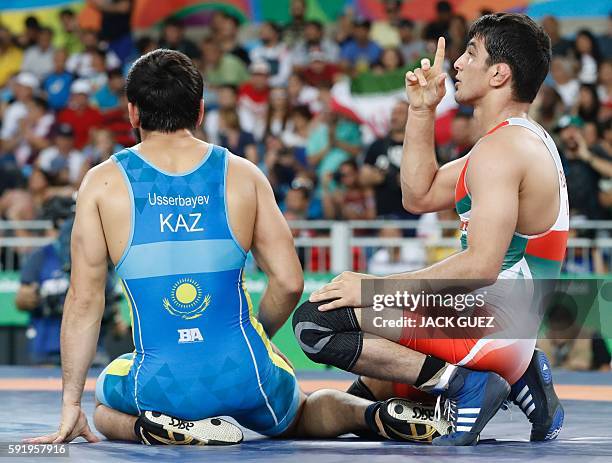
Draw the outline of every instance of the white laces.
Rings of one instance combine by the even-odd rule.
[[[447,398],[444,399],[444,402],[442,406],[442,397],[440,394],[437,398],[435,407],[434,412],[434,421],[440,421],[442,417],[446,418],[450,422],[455,430],[455,422],[453,412],[456,407],[455,401]],[[441,410],[443,406],[443,411]]]

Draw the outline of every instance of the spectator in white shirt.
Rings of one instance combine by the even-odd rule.
[[[18,140],[15,150],[15,157],[18,166],[22,166],[32,164],[40,151],[50,145],[49,136],[55,119],[53,114],[49,112],[49,106],[46,100],[40,97],[34,97],[27,105],[28,114],[20,121],[20,128],[17,136]]]
[[[32,73],[41,81],[54,70],[54,57],[55,49],[51,46],[53,34],[51,29],[47,27],[43,27],[40,31],[36,44],[27,48],[23,56],[22,71]]]
[[[560,96],[562,100],[566,110],[570,110],[576,102],[580,86],[580,82],[576,79],[572,61],[567,58],[561,57],[553,57],[551,64],[551,74],[554,81],[554,87]]]
[[[292,68],[292,64],[291,53],[288,49],[285,44],[281,42],[281,30],[279,26],[271,22],[262,23],[260,34],[261,45],[251,50],[250,55],[251,62],[259,62],[266,61],[270,68],[269,86],[273,87],[286,85]]]
[[[7,108],[4,113],[2,119],[2,127],[0,131],[0,138],[2,142],[2,146],[1,153],[10,153],[15,146],[10,142],[18,134],[20,121],[26,116],[28,111],[27,104],[32,100],[34,93],[39,87],[39,82],[36,76],[31,73],[23,72],[16,76],[13,83],[13,92],[15,99]]]
[[[75,53],[70,56],[66,64],[66,70],[82,78],[89,78],[95,76],[96,72],[93,66],[94,55],[100,47],[96,32],[91,30],[85,30],[81,32],[81,40],[85,48],[83,52],[79,53]],[[112,50],[107,50],[105,57],[106,70],[115,69],[121,67],[121,61]]]
[[[423,268],[427,264],[425,247],[423,242],[417,239],[413,239],[408,243],[397,246],[385,246],[376,251],[368,263],[368,273],[379,275],[385,275],[417,270]],[[380,238],[390,238],[397,240],[402,238],[402,229],[385,227],[380,230],[379,235]]]

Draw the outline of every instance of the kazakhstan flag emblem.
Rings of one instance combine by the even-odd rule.
[[[165,298],[162,300],[164,309],[174,316],[178,316],[184,319],[188,320],[200,317],[209,305],[211,300],[210,294],[204,296],[202,290],[201,285],[193,279],[189,278],[181,278],[172,285],[170,298]]]

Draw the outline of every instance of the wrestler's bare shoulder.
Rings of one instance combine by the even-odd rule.
[[[125,189],[125,185],[123,180],[121,171],[112,159],[109,159],[90,169],[85,176],[81,184],[79,191],[79,196],[86,196],[97,200],[116,196],[119,190],[122,194]]]

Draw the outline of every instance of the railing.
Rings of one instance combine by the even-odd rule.
[[[408,247],[415,250],[422,248],[426,254],[430,251],[442,248],[456,250],[461,249],[458,237],[443,237],[439,236],[388,238],[371,235],[385,228],[399,229],[408,234],[416,235],[417,230],[423,228],[423,223],[414,220],[380,221],[333,221],[315,220],[313,221],[289,221],[294,236],[295,246],[305,271],[320,273],[339,273],[345,270],[366,272],[373,256],[378,250]],[[566,267],[571,270],[599,267],[612,272],[612,221],[582,221],[571,222],[571,228],[580,231],[587,230],[598,236],[591,238],[569,238],[566,256]],[[32,249],[52,242],[53,238],[41,236],[41,232],[52,228],[51,221],[26,221],[20,222],[0,221],[0,251],[2,270],[18,270],[20,256]],[[427,232],[432,235],[441,234],[443,230],[457,230],[458,221],[439,221],[428,225]],[[428,259],[424,259],[423,265],[435,263]],[[29,236],[15,236],[16,231],[21,235],[28,232]]]

